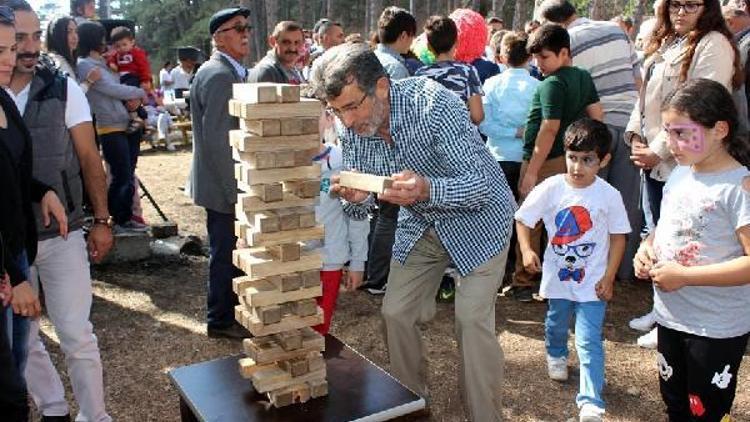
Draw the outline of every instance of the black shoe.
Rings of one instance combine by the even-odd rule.
[[[513,296],[517,301],[526,303],[534,301],[533,294],[533,289],[530,287],[514,287],[512,291]]]
[[[42,415],[41,422],[70,422],[71,420],[69,415],[59,416],[50,416]]]
[[[436,299],[440,302],[444,302],[449,303],[455,300],[456,287],[455,286],[455,280],[449,276],[444,275]]]
[[[207,333],[208,337],[213,338],[218,338],[241,339],[253,337],[251,333],[243,327],[238,324],[234,324],[227,327],[217,328],[207,327]]]

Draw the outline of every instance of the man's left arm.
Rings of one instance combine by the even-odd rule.
[[[68,77],[68,93],[66,107],[66,123],[80,164],[86,190],[94,212],[94,217],[98,219],[107,219],[109,215],[107,200],[106,178],[100,157],[95,142],[95,134],[89,106],[85,96],[77,84]],[[111,229],[103,224],[94,224],[89,235],[88,245],[91,258],[96,262],[101,261],[111,248],[113,243]]]

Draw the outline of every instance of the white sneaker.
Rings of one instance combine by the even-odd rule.
[[[567,358],[565,357],[555,358],[547,355],[548,375],[552,380],[559,381],[565,381],[568,379],[568,375]]]
[[[639,347],[650,349],[656,349],[658,341],[657,332],[657,328],[654,328],[646,334],[641,336],[637,339],[637,343]]]
[[[589,403],[586,403],[581,406],[579,413],[579,422],[599,422],[603,421],[603,417],[605,413],[605,410],[593,404]]]
[[[656,322],[655,312],[652,309],[650,312],[640,317],[632,319],[629,323],[629,327],[635,330],[645,332],[649,332],[654,326]]]

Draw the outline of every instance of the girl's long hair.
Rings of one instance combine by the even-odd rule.
[[[722,141],[725,148],[730,155],[744,166],[750,166],[750,150],[745,140],[741,137],[736,136],[738,124],[738,113],[731,95],[723,85],[713,80],[702,78],[698,78],[689,81],[667,97],[662,106],[662,111],[673,110],[686,115],[695,122],[707,128],[712,128],[720,121],[726,121],[729,128],[727,136]]]
[[[76,55],[74,50],[72,52],[68,44],[68,28],[70,21],[74,22],[73,18],[67,16],[63,16],[50,21],[47,28],[46,35],[46,48],[48,52],[57,54],[64,58],[74,70],[76,66]]]
[[[727,27],[721,11],[721,6],[718,0],[704,0],[703,9],[694,29],[687,34],[687,54],[681,65],[679,81],[684,83],[687,79],[688,72],[698,44],[703,37],[713,30],[725,36],[733,48],[734,53],[732,85],[736,89],[740,87],[744,80],[744,73],[740,63],[740,56],[733,38],[732,34]],[[657,13],[657,20],[649,43],[645,49],[647,58],[655,53],[666,42],[672,41],[677,35],[670,19],[669,4],[671,0],[663,0],[659,6]]]

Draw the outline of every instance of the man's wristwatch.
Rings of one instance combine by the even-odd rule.
[[[103,225],[109,228],[113,228],[113,220],[111,216],[106,216],[108,217],[97,218],[96,216],[93,220],[93,225]]]

